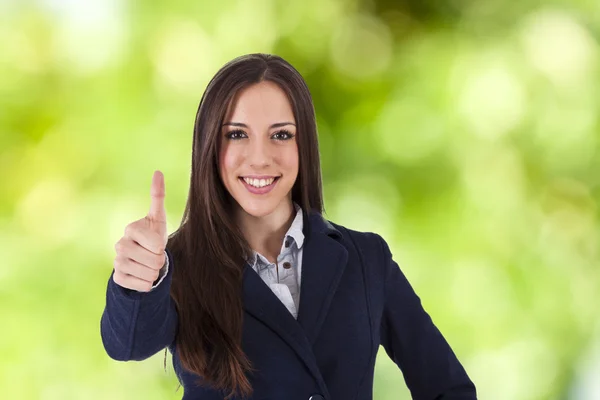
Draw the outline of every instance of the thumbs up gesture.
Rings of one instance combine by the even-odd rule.
[[[159,272],[166,262],[166,255],[165,250],[168,238],[165,205],[164,207],[165,189],[164,176],[158,169],[153,175],[151,187],[151,201],[149,213],[143,218],[130,223],[125,228],[124,236],[115,243],[116,256],[114,260],[114,271],[113,278],[114,282],[125,288],[143,292],[151,291],[154,282],[159,276]]]

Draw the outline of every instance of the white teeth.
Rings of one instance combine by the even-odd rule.
[[[263,179],[255,179],[247,178],[243,177],[244,181],[250,185],[258,188],[266,186],[272,184],[275,178]]]

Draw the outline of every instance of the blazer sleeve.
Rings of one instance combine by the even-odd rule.
[[[174,341],[177,329],[178,316],[174,302],[170,295],[170,290],[174,266],[172,256],[168,250],[166,251],[169,267],[161,283],[148,292],[140,292],[122,287],[114,282],[113,278],[114,270],[109,279],[106,294],[106,303],[101,319],[101,336],[105,350],[110,357],[118,361],[141,360],[146,359],[168,346]]]
[[[385,299],[380,331],[381,342],[389,357],[396,363],[403,373],[406,384],[414,400],[459,400],[476,399],[476,388],[451,348],[428,314],[422,306],[420,299],[397,264],[393,259],[388,244],[380,237],[384,258]]]

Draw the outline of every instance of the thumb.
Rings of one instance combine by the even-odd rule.
[[[164,177],[161,171],[156,170],[153,175],[151,187],[151,201],[150,210],[148,214],[148,218],[154,222],[166,223],[166,213],[164,204],[165,192],[165,186]]]

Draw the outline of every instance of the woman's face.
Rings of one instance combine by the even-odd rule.
[[[298,174],[298,152],[296,136],[296,123],[291,106],[284,91],[276,83],[264,81],[248,87],[238,93],[227,111],[221,131],[219,160],[220,164],[220,177],[228,191],[245,212],[255,217],[267,216],[275,211],[288,212],[291,205],[291,191]]]

